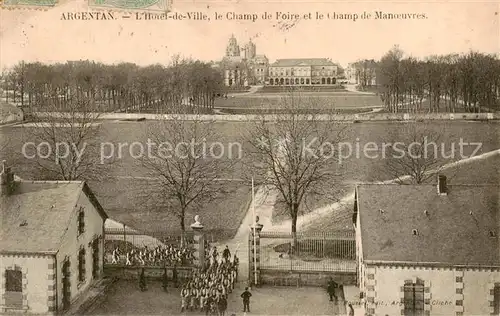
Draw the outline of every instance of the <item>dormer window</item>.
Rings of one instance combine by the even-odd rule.
[[[79,236],[84,233],[85,229],[85,218],[84,209],[85,208],[81,207],[78,213],[78,236]]]
[[[489,231],[489,235],[491,238],[495,238],[496,237],[496,233],[493,231]]]
[[[412,233],[414,236],[418,236],[418,230],[416,229],[414,229],[413,228]]]

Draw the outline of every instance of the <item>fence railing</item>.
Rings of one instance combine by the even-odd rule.
[[[189,231],[182,233],[168,233],[162,230],[140,231],[128,228],[105,228],[104,254],[105,264],[116,266],[123,265],[158,266],[173,265],[174,261],[178,266],[192,266],[191,246],[194,242],[194,231]],[[163,250],[172,246],[175,250],[175,252],[180,251],[183,255],[170,258],[164,255],[160,256],[154,253],[154,249],[159,247]],[[213,241],[213,234],[206,232],[205,235],[208,246]],[[141,259],[138,258],[138,253],[142,253]]]
[[[262,232],[260,235],[260,267],[263,269],[270,269],[294,271],[303,271],[356,272],[356,255],[355,232],[350,230],[338,230],[340,231],[309,233],[296,233],[295,239],[291,233],[273,232]]]

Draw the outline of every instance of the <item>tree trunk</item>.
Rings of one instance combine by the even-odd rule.
[[[294,254],[296,253],[297,249],[297,229],[298,209],[298,204],[296,203],[295,202],[292,206],[291,214],[292,220],[291,230],[292,238],[292,246],[291,253]]]
[[[185,244],[185,211],[181,211],[180,219],[181,235],[181,246],[182,248]]]

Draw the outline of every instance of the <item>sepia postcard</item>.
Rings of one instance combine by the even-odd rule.
[[[500,1],[403,1],[97,0],[0,0],[0,314],[87,315],[190,315],[247,316],[253,315],[482,316],[500,315]]]

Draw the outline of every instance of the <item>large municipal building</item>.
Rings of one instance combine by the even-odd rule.
[[[224,85],[229,86],[270,85],[300,86],[323,85],[337,85],[338,65],[326,58],[308,58],[286,59],[277,59],[274,63],[270,64],[268,58],[264,55],[257,54],[256,46],[251,40],[241,48],[233,34],[229,40],[226,49],[225,55],[221,61],[214,66],[220,67],[224,76]]]

